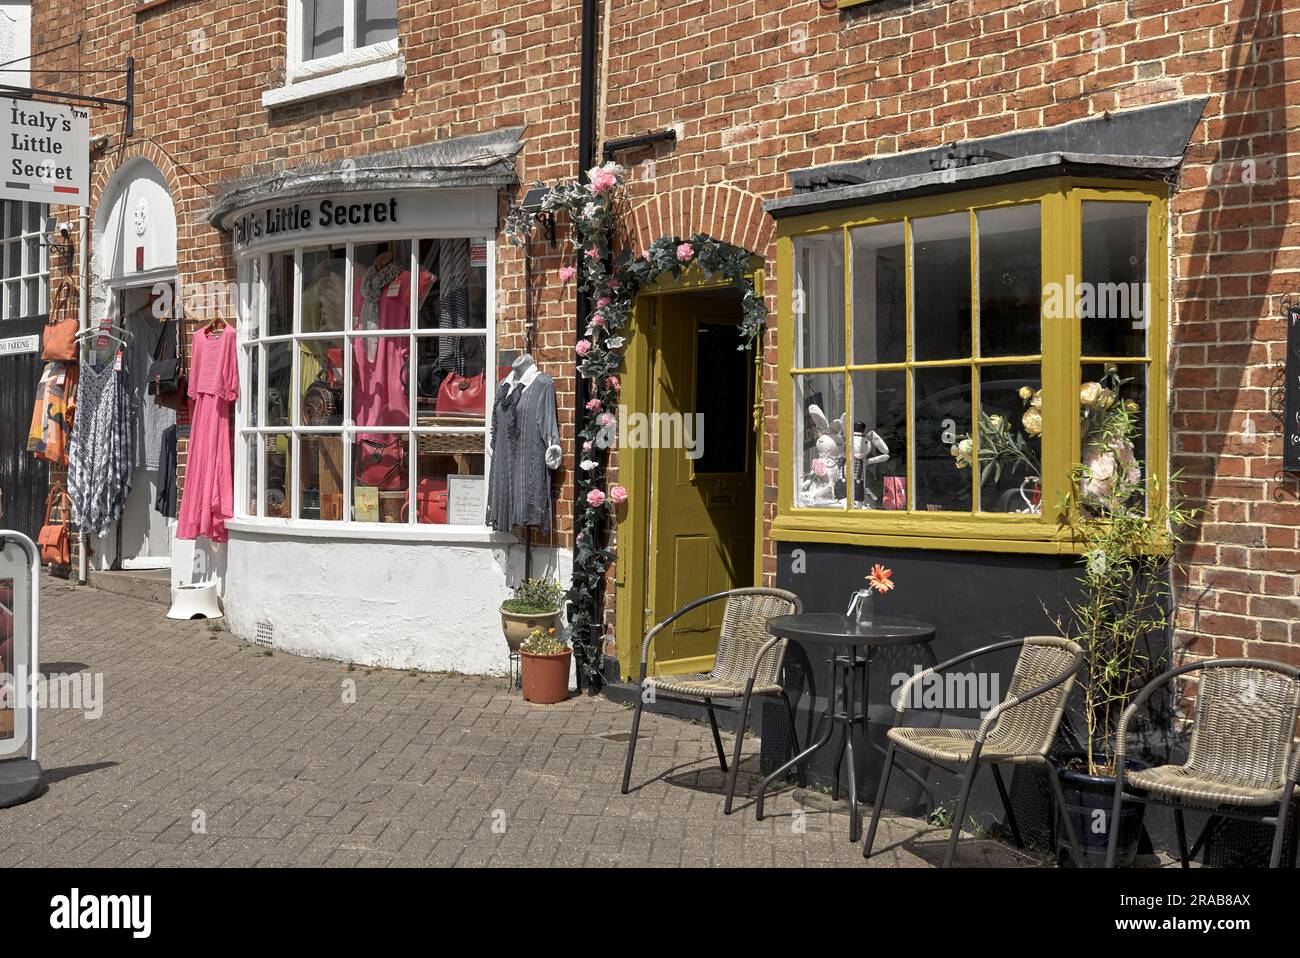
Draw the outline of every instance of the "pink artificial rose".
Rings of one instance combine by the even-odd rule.
[[[648,262],[652,260],[652,253],[651,249],[647,248],[643,254],[643,259]]]
[[[597,260],[601,258],[601,255],[597,249],[593,247],[585,251],[586,258]]]
[[[826,466],[822,459],[814,459],[812,463],[812,470],[817,477],[824,477],[826,474]]]
[[[596,304],[598,308],[602,309],[610,305],[611,301],[609,297],[601,297]]]
[[[690,243],[682,243],[676,249],[676,256],[679,262],[685,263],[690,261],[695,256],[695,251]]]
[[[588,440],[589,441],[584,441],[582,447],[584,452],[590,452],[593,447],[592,441]]]
[[[584,339],[579,341],[576,347],[576,351],[579,357],[585,357],[590,352],[592,345],[589,340]]]
[[[617,183],[617,179],[614,173],[604,169],[596,169],[591,176],[591,184],[592,192],[596,195],[600,195],[614,188]]]
[[[600,411],[604,408],[602,402],[597,398],[591,398],[586,404],[585,408],[589,411]]]
[[[593,315],[592,324],[597,327],[604,327],[606,323],[605,317],[599,313]]]
[[[572,280],[572,279],[576,273],[576,268],[572,266],[564,266],[559,271],[559,276],[562,283],[567,283]]]
[[[621,288],[621,281],[616,278],[609,280],[609,288],[616,290]]]
[[[615,391],[619,391],[621,388],[621,383],[619,377],[612,375],[607,378],[606,383],[607,387]]]
[[[628,491],[621,485],[616,484],[611,487],[609,494],[610,501],[615,505],[620,505],[626,501],[628,497]]]
[[[612,427],[616,421],[612,415],[607,412],[600,415],[598,422],[603,427]]]
[[[586,500],[589,505],[596,508],[603,506],[606,500],[605,493],[599,489],[592,489],[587,495]]]

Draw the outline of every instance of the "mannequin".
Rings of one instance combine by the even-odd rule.
[[[494,461],[489,478],[487,524],[498,531],[511,531],[517,526],[538,527],[545,533],[550,532],[553,506],[551,473],[561,465],[562,455],[557,417],[554,381],[538,368],[532,356],[526,353],[514,362],[510,372],[498,385],[491,420],[490,438]]]
[[[512,392],[518,389],[526,389],[537,377],[540,371],[530,353],[524,353],[513,361],[511,371],[500,385],[508,387],[508,391]],[[562,447],[557,444],[552,444],[546,449],[545,460],[547,467],[553,471],[558,468],[562,460]]]

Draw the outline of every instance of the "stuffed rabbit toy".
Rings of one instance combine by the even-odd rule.
[[[818,433],[815,445],[818,455],[811,463],[811,470],[802,483],[801,503],[805,505],[829,505],[836,501],[836,482],[843,479],[842,470],[845,447],[844,433],[845,419],[844,414],[832,423],[817,404],[809,404],[808,413]]]

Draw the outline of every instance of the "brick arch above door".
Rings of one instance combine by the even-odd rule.
[[[773,223],[762,207],[762,200],[756,195],[733,187],[710,185],[686,187],[656,194],[633,205],[628,220],[631,246],[637,252],[645,250],[650,244],[664,236],[688,237],[698,232],[764,257],[773,237]]]
[[[132,144],[126,147],[117,155],[116,161],[113,165],[103,164],[96,170],[92,179],[91,194],[91,208],[97,207],[106,187],[119,171],[137,159],[147,160],[159,171],[175,203],[179,203],[178,191],[180,186],[177,168],[166,152],[152,142]]]

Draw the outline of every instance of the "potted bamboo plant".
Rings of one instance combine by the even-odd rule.
[[[1085,864],[1103,865],[1111,827],[1120,829],[1118,862],[1127,865],[1135,858],[1141,834],[1143,804],[1129,803],[1119,823],[1110,821],[1116,743],[1113,735],[1121,713],[1160,665],[1148,656],[1149,640],[1163,636],[1168,626],[1174,556],[1180,531],[1195,514],[1183,506],[1173,488],[1167,491],[1154,479],[1148,487],[1134,449],[1141,422],[1138,404],[1122,397],[1128,382],[1109,364],[1102,380],[1083,384],[1080,396],[1083,425],[1084,461],[1073,472],[1070,491],[1061,504],[1060,525],[1081,549],[1083,569],[1079,597],[1067,603],[1068,618],[1061,630],[1080,644],[1085,656],[1082,751],[1065,761],[1061,777]],[[1059,852],[1069,855],[1061,835]]]
[[[570,666],[572,651],[555,627],[544,628],[538,627],[533,629],[520,647],[523,694],[524,700],[538,704],[555,704],[567,698],[569,687]]]
[[[561,623],[562,607],[564,592],[559,581],[542,579],[528,579],[518,586],[511,597],[500,605],[503,632],[511,653],[518,653],[521,645],[535,629],[558,629]]]

